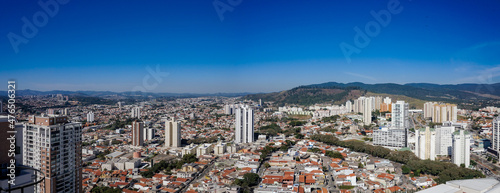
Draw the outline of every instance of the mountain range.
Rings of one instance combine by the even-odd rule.
[[[279,92],[260,94],[251,94],[244,97],[246,99],[256,100],[261,99],[268,101],[272,101],[280,105],[289,104],[310,105],[318,103],[329,103],[340,104],[367,94],[384,94],[400,96],[404,96],[425,101],[434,101],[458,103],[464,103],[472,101],[485,100],[500,100],[500,83],[490,84],[458,84],[454,85],[448,84],[442,85],[438,84],[422,83],[397,84],[391,83],[369,84],[358,82],[346,83],[328,82],[326,83],[299,86],[292,89]]]
[[[319,103],[330,103],[339,104],[344,103],[348,100],[352,100],[364,95],[377,95],[390,96],[399,99],[411,100],[415,99],[422,103],[422,101],[436,101],[458,103],[476,103],[479,101],[493,101],[497,104],[500,100],[500,83],[490,84],[446,84],[414,83],[403,84],[387,83],[369,84],[358,82],[347,83],[329,82],[324,83],[299,86],[291,89],[278,92],[264,93],[215,93],[207,94],[185,93],[158,93],[98,91],[73,91],[55,90],[51,91],[23,90],[16,90],[16,96],[63,94],[78,97],[124,98],[145,97],[196,97],[209,96],[242,97],[243,99],[271,101],[281,105],[287,104],[308,105]],[[7,95],[6,91],[0,91],[0,98],[5,99]]]
[[[62,90],[42,91],[33,90],[29,89],[23,90],[16,90],[16,96],[27,96],[32,95],[36,96],[45,95],[59,94],[68,95],[78,96],[101,97],[110,97],[114,96],[123,97],[145,97],[149,96],[156,97],[191,97],[212,96],[216,96],[233,97],[244,96],[252,93],[247,92],[243,93],[164,93],[142,92],[123,92],[101,91],[66,91]],[[7,91],[0,91],[2,96],[7,96]]]

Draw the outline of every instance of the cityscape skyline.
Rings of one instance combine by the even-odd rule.
[[[500,46],[500,1],[431,1],[427,0],[341,1],[265,0],[123,1],[19,0],[0,2],[0,80],[6,84],[0,92],[0,136],[4,137],[0,152],[0,192],[155,193],[256,193],[409,192],[430,193],[453,192],[500,192]]]
[[[144,80],[150,85],[145,90],[151,92],[194,93],[241,92],[267,92],[285,90],[300,85],[334,81],[339,82],[398,83],[423,82],[445,84],[468,83],[491,83],[500,82],[500,58],[495,51],[500,49],[500,41],[497,35],[500,29],[494,22],[500,18],[497,9],[500,3],[491,1],[454,4],[450,2],[396,1],[365,2],[361,4],[353,2],[338,2],[306,3],[302,1],[273,2],[257,1],[244,1],[232,7],[232,11],[224,11],[222,20],[213,2],[160,2],[156,6],[135,2],[69,2],[57,5],[58,9],[50,8],[48,12],[35,1],[5,2],[0,12],[0,34],[4,35],[0,44],[0,62],[4,64],[0,76],[2,80],[17,79],[19,89],[48,90],[68,90],[131,91],[138,87],[144,87]],[[342,42],[356,47],[357,27],[370,36],[367,45],[346,57],[341,48]],[[400,11],[393,13],[387,22],[378,23],[379,33],[367,33],[366,26],[383,17],[372,16],[386,12],[390,4],[398,2]],[[23,35],[24,25],[39,24],[29,38]],[[37,24],[32,17],[39,12],[48,15],[46,23],[41,16]],[[163,72],[153,78],[151,72]],[[13,40],[11,33],[22,37]]]

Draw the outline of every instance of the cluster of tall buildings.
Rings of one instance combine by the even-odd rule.
[[[131,110],[131,117],[134,118],[141,118],[141,111],[140,107],[133,107]]]
[[[238,109],[240,105],[236,104],[226,104],[224,107],[224,111],[226,115],[232,115],[236,113],[236,109]]]
[[[150,140],[154,138],[156,132],[154,128],[144,128],[144,122],[138,121],[134,121],[132,124],[132,145],[140,147],[144,145],[144,141]],[[179,122],[175,121],[172,117],[171,120],[167,120],[165,123],[165,147],[181,147],[181,127]]]
[[[363,122],[366,126],[367,125],[371,124],[372,120],[372,112],[376,110],[378,110],[381,112],[388,111],[387,107],[390,107],[391,101],[392,100],[388,97],[382,98],[381,96],[371,97],[366,97],[362,96],[357,99],[355,99],[353,104],[352,107],[352,111],[356,113],[362,113],[363,115]],[[351,104],[349,100],[346,104],[347,107],[351,106]]]
[[[441,123],[449,121],[456,122],[457,120],[457,114],[458,110],[456,104],[443,103],[433,102],[428,102],[424,103],[424,108],[423,110],[425,119],[426,118],[430,118],[432,122],[439,123]]]
[[[397,101],[396,103],[392,103],[392,99],[388,97],[382,98],[381,96],[373,97],[366,97],[362,96],[354,100],[352,107],[353,112],[358,113],[362,113],[363,117],[363,121],[364,125],[370,125],[372,122],[372,112],[378,110],[381,112],[391,112],[391,125],[388,127],[381,127],[373,130],[373,144],[377,145],[402,148],[408,146],[409,113],[409,105],[404,101]],[[351,106],[350,101],[346,102],[346,106]]]
[[[448,123],[446,123],[441,126],[437,126],[433,128],[426,127],[415,131],[415,155],[421,159],[426,159],[435,160],[437,156],[451,156],[452,162],[458,165],[464,164],[467,168],[470,163],[470,145],[471,135],[466,131],[458,129]]]
[[[390,104],[391,108],[391,123],[390,127],[381,127],[373,131],[373,139],[374,145],[380,145],[385,146],[402,148],[403,147],[408,147],[408,130],[410,126],[409,123],[409,104],[404,101],[398,101]],[[381,104],[388,104],[386,102],[391,102],[389,98]]]
[[[44,182],[36,185],[35,192],[82,192],[82,149],[81,145],[82,139],[82,124],[78,122],[71,122],[67,116],[55,115],[56,114],[46,115],[32,116],[28,118],[28,122],[23,125],[19,124],[19,146],[21,146],[19,150],[22,164],[41,171],[45,177]],[[229,146],[220,142],[213,147],[217,153],[230,152],[235,152],[238,143],[249,143],[254,141],[254,113],[252,108],[246,105],[234,105],[231,109],[231,113],[235,114],[235,145]],[[165,147],[181,147],[181,125],[173,118],[165,122]],[[132,146],[143,146],[145,140],[151,140],[155,134],[154,128],[144,128],[144,122],[135,120],[132,124]],[[5,115],[0,121],[0,126],[5,133],[9,128],[9,123]],[[140,107],[134,107],[131,112],[132,117],[140,118]],[[94,112],[87,112],[87,122],[94,122]],[[6,159],[1,161],[9,162]]]

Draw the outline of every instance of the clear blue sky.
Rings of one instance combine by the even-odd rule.
[[[17,80],[19,89],[49,90],[96,90],[129,91],[139,87],[149,92],[180,92],[203,93],[226,92],[266,92],[284,90],[300,85],[333,81],[339,82],[394,83],[424,82],[445,84],[468,83],[500,83],[500,1],[444,1],[400,0],[399,13],[391,14],[391,19],[385,27],[381,25],[378,33],[373,32],[369,43],[351,55],[349,63],[339,46],[343,42],[355,47],[356,27],[364,31],[366,25],[378,21],[369,13],[388,9],[388,4],[393,0],[367,1],[353,1],[285,0],[279,1],[257,0],[242,0],[240,4],[232,5],[226,0],[208,1],[171,1],[167,0],[157,1],[80,1],[72,0],[65,4],[58,4],[58,13],[48,14],[36,1],[26,0],[0,2],[0,81]],[[147,71],[149,65],[153,70],[157,66],[168,75],[155,79]],[[36,34],[22,21],[23,16],[27,19],[38,30]],[[233,9],[222,13],[223,19],[218,15],[214,2],[222,9]],[[17,34],[17,47],[11,44],[12,34]]]

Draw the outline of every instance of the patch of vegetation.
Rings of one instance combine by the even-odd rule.
[[[327,117],[323,117],[321,120],[321,121],[326,122],[336,122],[340,117],[339,115],[335,115],[333,116]]]
[[[200,138],[191,139],[187,141],[187,144],[193,144],[191,143],[197,144],[210,143],[214,143],[218,141],[219,137],[217,136],[212,136],[214,137],[204,138],[200,137]],[[221,140],[223,139],[222,137]]]
[[[195,154],[187,154],[183,156],[181,160],[177,160],[169,162],[167,162],[163,160],[158,163],[154,164],[154,166],[147,169],[149,170],[141,173],[142,177],[146,178],[150,178],[160,171],[162,170],[166,172],[164,173],[168,173],[173,169],[181,169],[184,164],[187,163],[192,163],[198,161]]]
[[[352,189],[356,186],[342,185],[338,187],[340,188],[338,189]]]
[[[326,150],[325,155],[329,157],[334,158],[344,159],[343,155],[339,152],[337,151],[327,151]]]
[[[92,188],[91,193],[121,193],[122,191],[122,190],[118,188],[114,188],[105,186],[99,187],[101,186],[94,186],[96,187]]]
[[[296,126],[302,126],[306,123],[308,122],[304,121],[301,121],[293,120],[295,121],[290,121],[289,125],[293,127]]]
[[[271,136],[276,136],[277,134],[282,132],[282,131],[281,127],[274,123],[272,123],[272,124],[264,126],[259,128],[259,133]]]
[[[260,181],[260,178],[258,174],[252,173],[247,173],[243,175],[243,179],[237,179],[232,183],[239,186],[242,188],[242,192],[252,192],[251,188],[249,187],[258,185]]]
[[[439,183],[444,183],[451,180],[481,178],[485,176],[479,171],[469,169],[460,167],[452,163],[443,162],[427,160],[421,160],[409,151],[395,151],[379,146],[369,145],[361,141],[355,140],[342,141],[334,136],[328,135],[312,135],[311,139],[325,143],[330,145],[334,145],[348,148],[353,151],[365,153],[378,157],[403,164],[417,175],[421,174],[427,174],[439,177],[435,181]]]

